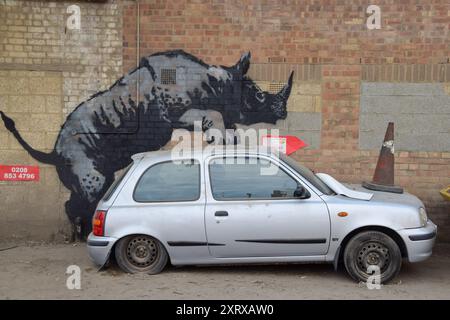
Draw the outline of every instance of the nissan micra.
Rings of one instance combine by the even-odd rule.
[[[357,281],[367,281],[371,275],[378,274],[382,283],[392,280],[400,270],[403,258],[413,262],[423,261],[431,255],[438,228],[428,218],[423,204],[418,198],[408,193],[398,194],[366,190],[359,186],[343,185],[329,175],[321,173],[316,174],[289,157],[268,152],[240,149],[216,148],[211,151],[203,150],[193,151],[187,156],[174,159],[172,151],[161,151],[138,154],[132,157],[133,161],[116,180],[99,203],[93,219],[93,232],[89,235],[87,245],[90,257],[96,265],[103,266],[113,254],[118,265],[126,272],[155,274],[161,272],[167,264],[178,265],[308,262],[332,263],[336,268],[342,262],[351,277]]]

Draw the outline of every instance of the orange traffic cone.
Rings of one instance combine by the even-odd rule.
[[[363,182],[362,186],[368,189],[372,190],[389,192],[398,193],[403,193],[403,188],[394,185],[394,161],[395,163],[394,154],[394,122],[389,122],[376,167],[372,182]]]

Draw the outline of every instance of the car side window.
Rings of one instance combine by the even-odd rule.
[[[298,185],[297,181],[280,168],[273,170],[265,171],[264,168],[268,168],[272,163],[266,159],[243,157],[236,157],[231,162],[229,159],[221,158],[213,159],[209,164],[209,168],[210,178],[213,196],[216,200],[267,199],[294,198],[294,193],[297,189]]]
[[[200,166],[198,161],[194,160],[184,160],[182,161],[169,161],[156,164],[148,168],[143,174],[136,185],[133,196],[134,200],[138,202],[158,202],[181,201],[193,201],[199,199],[200,195]]]

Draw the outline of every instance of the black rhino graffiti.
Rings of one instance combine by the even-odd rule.
[[[223,122],[222,128],[233,129],[237,123],[248,125],[259,122],[274,123],[279,119],[286,119],[286,104],[290,94],[292,83],[292,72],[285,87],[277,94],[271,94],[260,89],[246,74],[250,65],[250,53],[244,54],[236,64],[230,67],[209,65],[184,51],[178,50],[158,53],[142,58],[139,66],[121,78],[107,90],[96,94],[78,106],[67,118],[59,134],[53,152],[45,153],[34,149],[24,140],[16,129],[14,121],[0,111],[5,126],[32,157],[41,162],[54,165],[61,181],[71,192],[71,196],[65,205],[67,215],[78,231],[79,236],[85,237],[90,230],[90,222],[97,203],[113,181],[115,172],[127,166],[131,161],[131,154],[159,149],[170,141],[173,130],[179,128],[193,129],[193,120],[211,124],[208,116],[212,110],[221,114]],[[175,71],[176,75],[170,79],[162,79],[161,75],[168,70]]]

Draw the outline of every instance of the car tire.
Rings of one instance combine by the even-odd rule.
[[[380,277],[380,283],[386,283],[395,278],[401,269],[402,257],[400,249],[396,242],[389,236],[383,232],[375,231],[364,231],[354,236],[347,244],[344,251],[344,264],[347,271],[354,280],[366,282],[372,276],[376,274],[375,269],[378,265]],[[371,266],[376,266],[371,268],[373,270],[367,270]]]
[[[168,261],[168,254],[161,242],[154,238],[146,235],[131,235],[123,238],[119,240],[115,248],[115,257],[118,264],[121,269],[128,273],[136,273],[159,274],[164,268]]]

